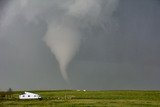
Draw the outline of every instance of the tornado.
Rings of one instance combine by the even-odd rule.
[[[60,25],[55,25],[53,22],[49,27],[45,37],[46,44],[50,47],[51,51],[55,56],[59,64],[60,70],[60,71],[62,75],[65,80],[65,81],[69,82],[69,80],[67,74],[67,67],[72,59],[75,55],[79,48],[81,40],[81,37],[79,33],[75,28],[70,25],[65,23],[61,23]]]

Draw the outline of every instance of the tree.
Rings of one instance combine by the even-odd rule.
[[[6,93],[5,96],[6,99],[12,98],[13,93],[12,88],[9,88]]]
[[[7,92],[12,93],[12,88],[9,88],[7,91]]]

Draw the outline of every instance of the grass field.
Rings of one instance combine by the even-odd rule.
[[[0,100],[0,107],[85,107],[83,106],[92,107],[98,107],[96,106],[103,107],[160,107],[160,91],[86,91],[66,90],[56,90],[54,91],[31,91],[29,92],[34,92],[39,94],[44,98],[41,100],[20,100],[18,99],[18,95],[23,92],[14,92],[13,97],[12,99],[4,100]]]

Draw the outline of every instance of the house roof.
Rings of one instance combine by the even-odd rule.
[[[25,92],[22,94],[20,95],[22,95],[26,94],[31,95],[35,94],[33,95],[39,95],[34,93],[29,92]]]

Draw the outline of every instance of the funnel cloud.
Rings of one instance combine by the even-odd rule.
[[[46,34],[45,40],[47,44],[50,48],[52,53],[54,54],[56,58],[59,63],[60,70],[63,77],[66,81],[69,81],[66,70],[67,70],[67,67],[69,63],[75,55],[78,50],[80,45],[81,39],[80,39],[81,37],[78,31],[74,27],[70,27],[69,24],[62,23],[62,24],[55,26],[57,25],[53,24],[50,25],[48,30]]]

